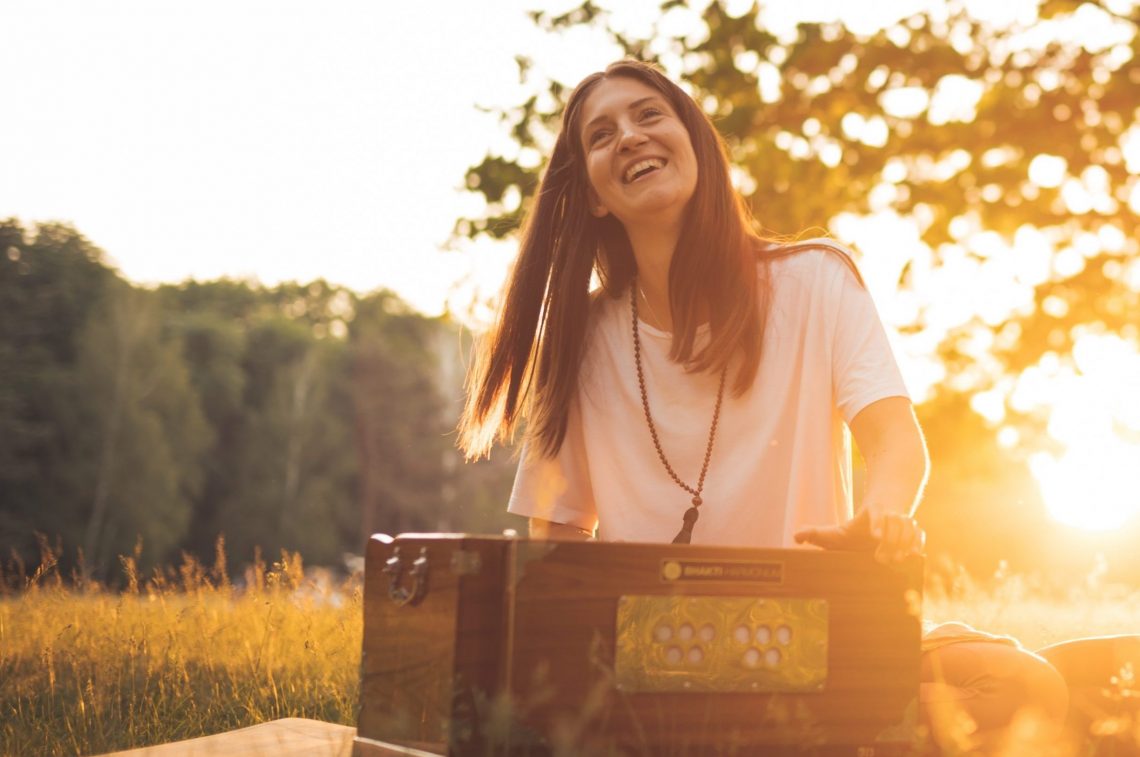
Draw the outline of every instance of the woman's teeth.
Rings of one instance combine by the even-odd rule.
[[[623,178],[625,183],[629,183],[639,178],[643,175],[653,170],[663,168],[665,164],[664,160],[657,158],[650,158],[638,162],[631,166],[627,169]]]

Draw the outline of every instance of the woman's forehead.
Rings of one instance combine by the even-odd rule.
[[[645,102],[652,100],[671,108],[665,95],[657,89],[629,76],[612,76],[599,81],[588,94],[582,106],[581,121],[583,128],[600,119],[612,118],[623,112],[639,106]]]

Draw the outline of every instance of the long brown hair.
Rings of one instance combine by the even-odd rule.
[[[590,213],[585,159],[580,137],[582,106],[595,87],[610,77],[629,77],[658,90],[668,99],[690,136],[698,167],[697,186],[686,207],[682,232],[669,267],[669,297],[674,329],[670,357],[690,371],[720,371],[732,360],[738,360],[731,387],[737,396],[749,387],[757,374],[767,302],[766,271],[756,276],[757,261],[792,253],[797,246],[781,246],[764,240],[754,231],[751,213],[731,183],[726,145],[706,115],[686,93],[653,66],[636,60],[623,60],[585,78],[570,95],[563,114],[562,126],[524,231],[498,324],[477,347],[475,360],[468,374],[466,407],[459,426],[459,444],[471,459],[488,453],[495,440],[510,439],[522,415],[528,416],[528,438],[541,454],[555,456],[564,439],[570,405],[575,395],[589,317],[591,272],[596,271],[605,293],[614,298],[627,292],[637,268],[626,230],[612,214],[599,218]],[[708,316],[710,342],[695,351],[698,320],[702,313]]]

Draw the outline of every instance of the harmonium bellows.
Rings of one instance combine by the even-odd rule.
[[[541,540],[444,534],[407,534],[397,537],[373,536],[367,548],[361,696],[355,754],[811,754],[865,757],[912,753],[919,680],[922,563],[919,558],[888,568],[864,553]]]

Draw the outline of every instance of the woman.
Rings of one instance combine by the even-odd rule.
[[[688,542],[761,547],[873,548],[879,561],[899,561],[923,549],[925,535],[912,516],[929,465],[921,433],[873,304],[846,250],[824,240],[781,246],[758,237],[743,201],[732,187],[724,144],[710,122],[690,97],[653,67],[627,59],[585,79],[569,97],[556,145],[528,220],[498,326],[481,349],[469,378],[468,402],[460,428],[462,445],[470,457],[486,453],[495,440],[510,438],[524,414],[528,419],[523,455],[508,509],[529,518],[533,537]],[[981,732],[1001,730],[1021,707],[1033,708],[1055,722],[1064,717],[1067,693],[1062,678],[1044,659],[963,626],[932,633],[924,659],[923,702],[935,721],[944,705],[965,709]],[[867,462],[865,508],[853,512],[847,424]],[[590,293],[594,273],[602,287]]]

